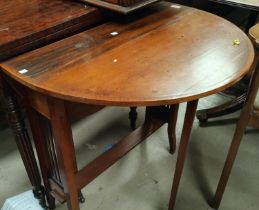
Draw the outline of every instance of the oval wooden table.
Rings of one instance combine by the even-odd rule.
[[[254,52],[252,44],[245,34],[234,25],[223,19],[211,14],[191,8],[164,2],[153,6],[129,16],[118,16],[112,21],[53,44],[15,58],[1,64],[3,71],[3,77],[12,83],[14,88],[18,89],[27,99],[27,105],[34,138],[37,143],[41,169],[48,171],[52,193],[61,200],[66,198],[69,210],[79,210],[78,193],[81,188],[85,186],[163,124],[168,121],[169,134],[175,127],[178,104],[187,101],[187,106],[176,166],[169,209],[173,209],[185,159],[187,147],[198,102],[200,98],[216,93],[234,84],[249,72],[254,58]],[[143,125],[108,151],[80,170],[77,169],[75,152],[67,108],[68,101],[97,105],[128,106],[146,106],[146,118]],[[49,148],[44,139],[46,135],[43,128],[43,118],[50,123],[55,143]],[[233,44],[233,39],[239,39],[241,44]],[[172,145],[176,141],[172,131],[173,137],[170,141]],[[50,154],[49,150],[53,151],[53,147],[56,152]]]

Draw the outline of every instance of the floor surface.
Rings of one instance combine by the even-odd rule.
[[[83,189],[86,200],[81,206],[81,210],[166,210],[168,204],[176,158],[176,154],[172,155],[168,152],[167,127],[165,125],[151,136]],[[175,210],[211,210],[207,201],[211,199],[215,190],[226,156],[227,151],[235,128],[235,123],[239,114],[235,113],[231,115],[211,121],[206,127],[199,127],[198,120],[194,123],[184,170],[176,203]],[[80,168],[110,147],[120,139],[130,132],[128,118],[128,108],[121,108],[109,107],[88,118],[74,124],[73,129],[77,153],[78,167]],[[225,210],[259,210],[259,144],[258,131],[251,129],[247,129],[247,133],[244,138],[223,199],[220,209]],[[30,189],[30,184],[15,144],[10,130],[1,128],[0,133],[0,207],[2,206],[6,198],[13,196]],[[199,107],[207,107],[221,102],[222,98],[214,96],[200,101]],[[177,136],[179,141],[185,109],[185,104],[180,106],[179,119],[177,125]],[[139,108],[138,126],[143,122],[144,108]],[[67,209],[65,204],[57,206],[57,210],[63,210]]]

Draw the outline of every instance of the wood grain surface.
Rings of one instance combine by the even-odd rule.
[[[2,60],[25,51],[35,48],[41,45],[57,39],[81,28],[86,28],[100,22],[102,16],[99,10],[95,8],[74,1],[66,0],[0,0],[0,60]]]
[[[134,106],[141,105],[150,105],[173,104],[197,99],[220,91],[232,85],[241,79],[250,69],[254,56],[253,46],[247,36],[238,28],[229,22],[217,16],[195,9],[166,2],[154,6],[131,16],[119,16],[112,21],[53,44],[17,57],[2,64],[3,71],[19,82],[42,93],[68,100],[93,104]],[[235,39],[240,41],[239,45],[232,44]]]

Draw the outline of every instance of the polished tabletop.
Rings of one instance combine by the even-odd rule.
[[[27,50],[27,48],[31,48],[33,44],[38,45],[42,42],[46,43],[53,40],[61,34],[67,34],[72,31],[96,24],[97,22],[101,20],[101,14],[99,10],[93,7],[87,6],[78,2],[69,0],[0,0],[0,60],[6,59],[6,58]]]
[[[240,29],[224,19],[209,13],[192,8],[176,5],[172,3],[164,2],[133,15],[125,17],[119,16],[118,21],[109,22],[89,30],[37,50],[21,55],[2,64],[3,71],[22,84],[45,94],[68,100],[93,104],[112,105],[157,105],[178,103],[197,99],[220,91],[232,85],[241,79],[250,69],[254,56],[253,46],[248,38]],[[238,40],[241,44],[234,44],[234,40]]]
[[[209,1],[213,1],[215,2],[227,4],[235,6],[237,6],[249,9],[258,11],[259,9],[259,0],[211,0]]]

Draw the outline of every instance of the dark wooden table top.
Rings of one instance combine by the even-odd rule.
[[[61,37],[61,35],[65,35],[84,27],[86,28],[95,24],[101,20],[101,15],[98,9],[70,0],[0,0],[0,60],[2,60],[30,49],[35,48]]]
[[[230,5],[242,7],[248,9],[259,11],[259,0],[209,0],[211,1],[221,3],[228,4]]]
[[[193,100],[218,92],[232,85],[241,79],[250,69],[254,56],[253,46],[248,38],[240,29],[224,19],[206,12],[191,8],[164,2],[149,8],[132,16],[122,17],[117,21],[107,23],[37,50],[21,55],[2,64],[3,71],[19,82],[37,91],[56,97],[68,100],[93,104],[114,105],[156,105],[176,103]],[[241,43],[236,45],[232,42],[237,38]]]

